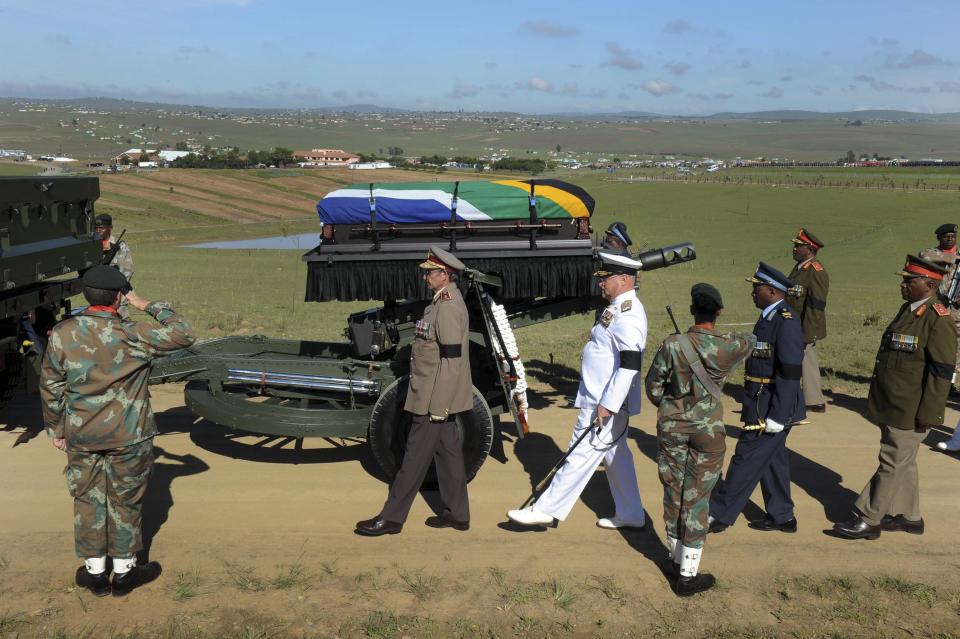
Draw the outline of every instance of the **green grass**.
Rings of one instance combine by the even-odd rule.
[[[654,349],[672,328],[663,308],[671,303],[682,327],[690,322],[685,313],[690,285],[707,280],[719,288],[727,305],[719,323],[734,331],[749,331],[756,315],[745,280],[762,260],[789,271],[791,239],[801,225],[814,231],[827,245],[819,255],[831,275],[827,339],[817,344],[828,390],[863,395],[882,330],[901,303],[895,272],[903,265],[904,255],[934,244],[933,228],[952,218],[960,201],[960,191],[840,188],[787,188],[714,182],[623,182],[604,174],[578,174],[570,178],[597,198],[593,227],[602,230],[614,219],[626,222],[639,250],[692,240],[699,255],[693,263],[640,275],[640,292],[649,320],[648,349]],[[137,291],[149,298],[171,300],[203,337],[253,333],[313,340],[342,340],[347,314],[376,305],[368,302],[304,303],[306,267],[298,251],[262,250],[208,250],[181,248],[187,244],[210,240],[268,236],[319,230],[313,218],[240,225],[152,205],[148,211],[113,211],[116,218],[134,230],[127,235],[134,253]],[[520,350],[540,393],[554,393],[555,386],[576,382],[580,351],[593,321],[585,314],[517,331]]]

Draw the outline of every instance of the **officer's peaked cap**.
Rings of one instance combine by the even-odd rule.
[[[448,269],[453,271],[460,272],[466,267],[463,262],[450,252],[434,245],[430,247],[427,255],[427,259],[418,266],[422,269],[428,270],[443,269]]]
[[[794,284],[783,273],[766,263],[761,261],[754,275],[746,281],[756,284],[764,284],[772,287],[785,293]]]
[[[819,240],[816,236],[807,229],[801,228],[793,240],[793,243],[799,245],[806,245],[818,250],[824,247],[823,242]]]
[[[630,258],[623,255],[600,251],[597,255],[599,262],[597,269],[593,275],[597,277],[607,277],[611,275],[619,274],[636,275],[643,265],[638,261]]]
[[[907,255],[905,264],[903,270],[896,274],[906,278],[924,277],[933,280],[942,280],[948,271],[941,266],[929,260],[923,259],[913,255]]]
[[[616,221],[609,226],[606,232],[608,234],[613,235],[622,241],[627,246],[632,246],[632,241],[628,234],[626,225],[622,222]]]
[[[96,265],[85,271],[82,277],[82,284],[87,287],[111,291],[118,291],[126,289],[129,285],[127,278],[117,269],[113,267],[104,265]]]

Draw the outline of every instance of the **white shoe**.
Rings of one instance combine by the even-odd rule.
[[[960,452],[960,441],[956,441],[952,439],[945,442],[938,442],[936,446],[939,450],[947,452]]]
[[[552,516],[536,511],[532,506],[525,509],[515,509],[507,512],[507,517],[512,521],[519,524],[531,526],[535,525],[548,526],[554,524],[554,519]]]
[[[616,529],[627,528],[640,529],[644,528],[646,524],[645,520],[638,522],[628,521],[620,519],[614,516],[615,517],[604,518],[598,519],[596,523],[597,527],[604,529]]]

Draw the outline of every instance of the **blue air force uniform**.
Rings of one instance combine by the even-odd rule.
[[[784,524],[794,519],[790,488],[789,456],[786,447],[786,440],[792,424],[805,419],[805,407],[801,387],[801,380],[804,343],[801,322],[782,298],[764,309],[753,330],[757,340],[755,348],[745,365],[745,377],[741,416],[743,428],[725,478],[719,480],[711,496],[710,515],[713,520],[725,525],[731,525],[742,511],[759,481],[768,518],[776,524]],[[785,293],[791,285],[789,279],[780,272],[761,262],[756,274],[747,280],[755,284],[765,284]]]

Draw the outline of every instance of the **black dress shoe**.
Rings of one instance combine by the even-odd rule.
[[[728,524],[723,523],[718,520],[713,520],[709,526],[708,533],[720,533],[724,531],[729,527]]]
[[[391,522],[379,516],[370,519],[357,522],[356,527],[354,532],[359,535],[366,536],[377,536],[400,533],[403,527],[403,523]]]
[[[762,520],[751,521],[747,524],[751,529],[763,531],[778,531],[790,533],[795,533],[797,530],[797,521],[795,517],[786,522],[777,524],[769,515]]]
[[[160,576],[162,569],[158,562],[151,561],[143,565],[136,565],[129,571],[123,574],[114,574],[112,582],[112,592],[113,596],[118,597],[127,595],[134,589],[153,581]]]
[[[880,526],[885,531],[900,531],[918,535],[924,534],[924,519],[916,521],[907,520],[902,514],[894,517],[887,515],[882,518]]]
[[[682,597],[688,597],[701,592],[707,591],[715,586],[716,581],[712,574],[702,573],[692,577],[679,577],[674,586],[674,591],[677,596]]]
[[[430,516],[425,521],[425,525],[434,528],[452,528],[459,531],[465,531],[469,530],[469,521],[458,521],[442,516]]]
[[[75,578],[75,582],[77,586],[88,589],[94,596],[101,597],[110,594],[111,590],[110,580],[107,572],[96,575],[89,572],[85,566],[80,566],[77,570]]]
[[[838,523],[833,526],[833,531],[838,535],[844,538],[851,539],[876,539],[880,537],[881,533],[881,525],[872,525],[864,521],[861,516],[857,515],[846,522]]]
[[[826,408],[825,404],[819,404],[815,405],[808,405],[805,407],[807,412],[821,413],[825,413]]]

